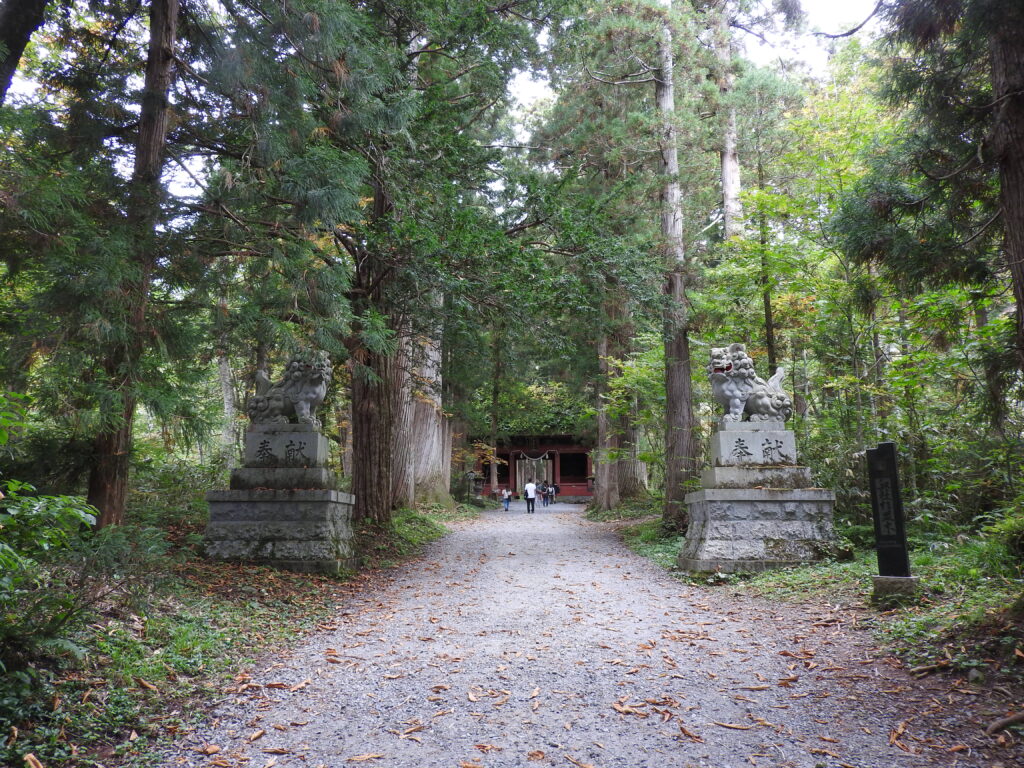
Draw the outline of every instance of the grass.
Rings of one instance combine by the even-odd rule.
[[[648,497],[623,500],[620,505],[610,510],[599,510],[589,507],[584,518],[591,521],[600,522],[640,519],[661,514],[663,500],[656,497]]]
[[[683,540],[682,536],[664,529],[661,519],[657,518],[638,523],[624,528],[622,532],[625,542],[631,549],[639,554],[652,560],[659,565],[668,569],[673,569]]]
[[[166,560],[162,587],[145,605],[131,605],[111,599],[70,638],[86,651],[79,660],[71,656],[38,660],[31,680],[12,673],[0,678],[0,721],[5,710],[18,712],[3,729],[0,765],[23,765],[29,752],[47,766],[159,766],[155,746],[181,732],[204,713],[207,703],[241,672],[267,654],[293,645],[304,635],[331,619],[336,605],[357,588],[353,580],[288,573],[262,567],[205,561],[191,547],[200,539],[204,514],[195,514],[194,499],[182,499],[182,507],[145,508],[142,519],[162,525],[176,546],[176,556]],[[368,568],[387,568],[417,555],[426,544],[446,534],[442,520],[466,519],[479,513],[475,509],[458,507],[452,510],[399,511],[388,531],[363,532],[363,560]],[[372,573],[363,573],[358,579],[372,578]]]

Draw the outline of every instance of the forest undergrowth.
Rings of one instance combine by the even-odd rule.
[[[307,632],[329,628],[336,604],[387,569],[416,556],[424,545],[446,534],[444,522],[471,518],[480,512],[475,507],[432,505],[420,511],[402,510],[395,514],[390,531],[361,531],[361,572],[332,577],[290,573],[256,566],[206,561],[202,556],[202,536],[206,515],[203,493],[218,482],[222,470],[164,461],[142,460],[123,541],[149,541],[145,557],[126,557],[123,548],[109,554],[137,572],[122,580],[133,589],[112,591],[74,616],[60,635],[61,643],[34,651],[0,677],[0,765],[32,765],[29,754],[42,766],[157,765],[154,746],[186,729],[233,678],[251,671],[264,654],[292,645]],[[58,568],[56,561],[43,567]]]

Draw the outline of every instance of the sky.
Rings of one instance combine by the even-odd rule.
[[[782,56],[788,59],[798,58],[806,61],[812,72],[824,74],[828,61],[828,39],[813,35],[816,30],[830,34],[842,33],[857,26],[867,18],[877,4],[877,0],[800,0],[807,17],[807,32],[790,41],[777,41],[775,45],[765,46],[749,35],[739,31],[739,38],[744,41],[747,57],[759,65],[767,65]],[[540,99],[549,97],[551,93],[544,81],[536,79],[524,72],[516,77],[509,88],[525,112]],[[875,26],[873,19],[860,34],[870,33]]]

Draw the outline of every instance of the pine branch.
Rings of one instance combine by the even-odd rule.
[[[864,27],[880,10],[886,0],[879,0],[875,7],[864,21],[852,29],[842,33],[835,34],[831,34],[820,32],[815,32],[814,35],[832,39],[837,39],[854,35]]]
[[[658,79],[652,75],[640,79],[626,80],[609,80],[593,73],[589,67],[584,67],[585,71],[591,79],[607,84],[614,85],[628,85],[652,82]],[[639,75],[646,74],[641,72],[625,76],[628,77],[639,77]]]

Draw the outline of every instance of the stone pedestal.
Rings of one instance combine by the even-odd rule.
[[[881,603],[894,599],[913,597],[918,592],[918,577],[872,576],[873,585],[872,600]]]
[[[306,424],[257,424],[250,427],[245,436],[245,466],[232,471],[229,490],[208,492],[210,519],[206,534],[206,554],[213,559],[246,561],[301,572],[335,574],[355,566],[351,520],[353,496],[336,490],[334,476],[325,466],[328,456],[328,441],[316,427]]]
[[[678,559],[679,568],[691,572],[753,572],[820,559],[834,537],[832,518],[835,496],[829,491],[813,488],[809,469],[796,464],[795,435],[780,421],[740,422],[721,422],[711,440],[712,467],[702,472],[702,490],[688,494],[685,499],[690,521],[687,536]]]

